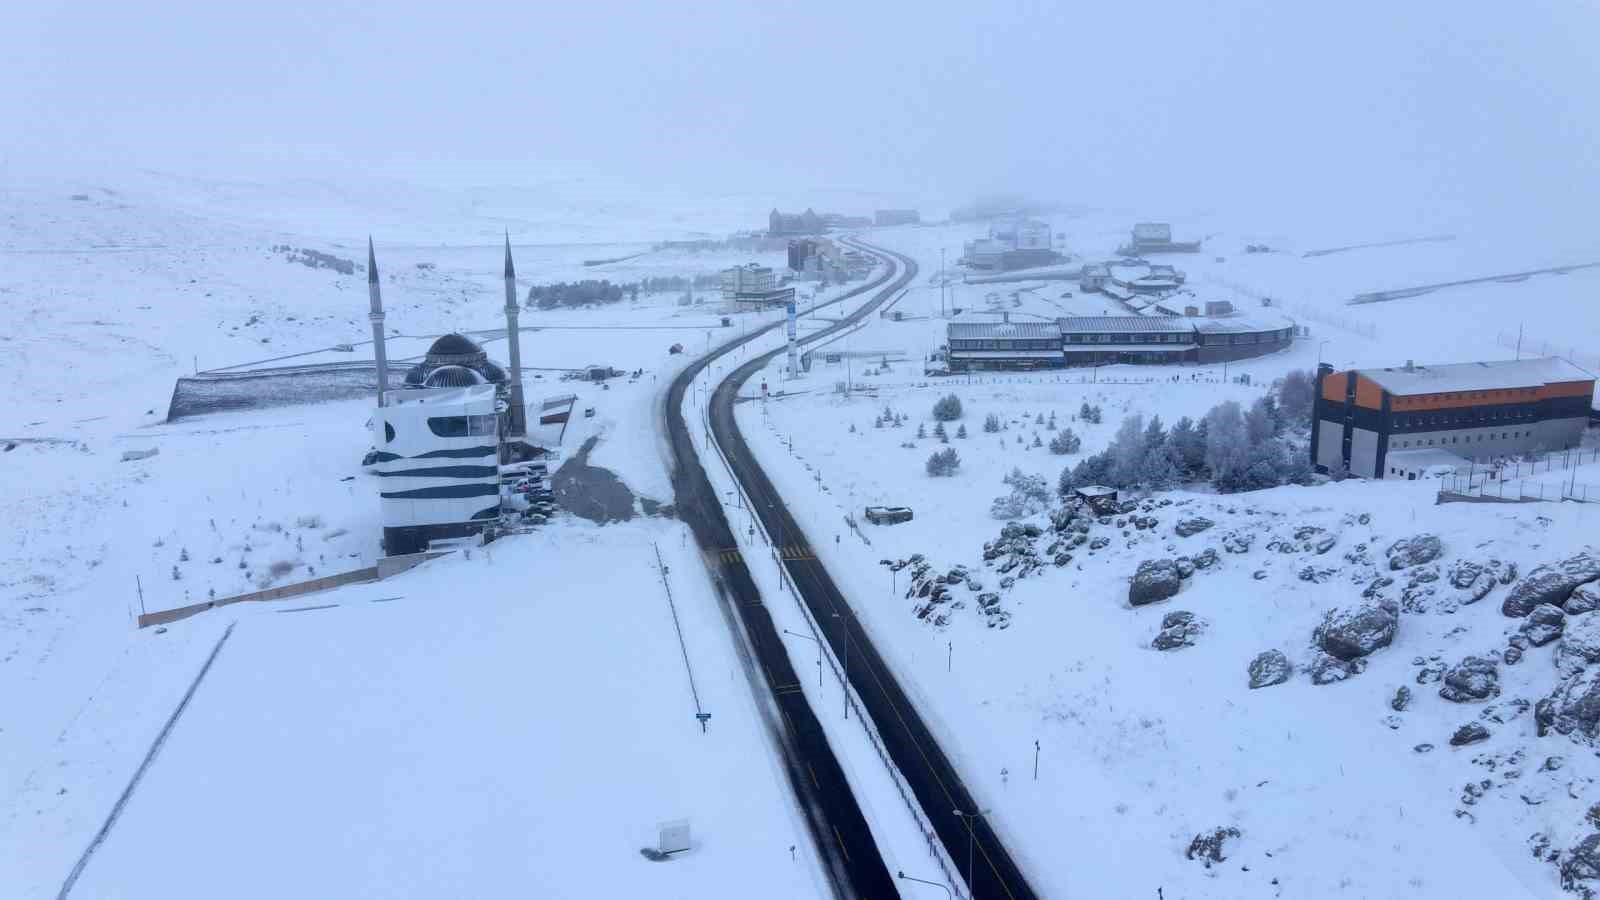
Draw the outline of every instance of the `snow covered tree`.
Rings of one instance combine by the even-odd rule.
[[[1039,513],[1047,507],[1050,499],[1048,482],[1043,476],[1027,474],[1015,467],[1002,481],[1012,489],[1009,494],[996,498],[991,505],[991,515],[998,519],[1019,519]]]
[[[1179,419],[1169,431],[1167,442],[1174,452],[1176,460],[1183,478],[1190,479],[1203,477],[1206,471],[1205,458],[1206,454],[1205,435],[1197,429],[1193,420],[1186,416]]]
[[[1038,448],[1043,447],[1043,443],[1038,433],[1034,432],[1033,441],[1030,447],[1033,448]]]
[[[919,422],[916,436],[919,440],[927,437],[923,423]]]
[[[986,433],[998,433],[1001,429],[1001,424],[997,414],[991,413],[986,416],[983,428]]]
[[[936,423],[933,434],[938,438],[941,443],[948,443],[948,435],[943,422]]]
[[[954,448],[946,448],[931,454],[927,461],[926,466],[927,475],[935,477],[948,477],[953,475],[959,467],[960,463],[959,456]]]
[[[1045,419],[1042,412],[1036,415],[1035,420],[1035,425],[1039,425],[1041,426],[1045,424]]]
[[[1277,404],[1285,424],[1289,427],[1297,429],[1309,425],[1315,394],[1315,381],[1312,373],[1302,370],[1290,370],[1276,385]]]
[[[940,399],[934,404],[932,412],[934,418],[939,421],[952,421],[962,417],[963,411],[961,403],[958,397],[952,393]]]
[[[1113,463],[1110,474],[1109,485],[1120,488],[1140,484],[1146,453],[1143,417],[1137,413],[1124,418],[1109,449]]]
[[[1249,438],[1246,425],[1237,402],[1227,401],[1212,408],[1207,414],[1204,421],[1206,429],[1206,465],[1212,474],[1213,481],[1219,485],[1239,483],[1244,469],[1249,465]]]
[[[1143,461],[1139,482],[1152,490],[1168,490],[1183,480],[1182,470],[1175,448],[1167,441],[1163,441],[1147,452]]]
[[[1275,437],[1281,429],[1276,403],[1269,394],[1256,399],[1245,416],[1246,432],[1252,445],[1259,445],[1268,441]]]
[[[1057,432],[1049,443],[1049,450],[1056,455],[1064,455],[1078,453],[1081,446],[1081,440],[1069,427]]]
[[[1152,453],[1166,441],[1167,434],[1159,415],[1155,415],[1145,427],[1144,436],[1144,447],[1147,454]]]
[[[964,424],[959,425],[955,436],[959,439],[965,439],[968,435]]]
[[[1079,413],[1079,418],[1091,424],[1100,424],[1102,421],[1102,413],[1101,409],[1098,405],[1094,405],[1084,402],[1081,407]]]
[[[874,422],[874,427],[878,429],[882,429],[884,424],[881,416],[876,418]]]

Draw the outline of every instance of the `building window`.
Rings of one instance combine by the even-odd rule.
[[[498,417],[494,415],[474,415],[472,416],[431,417],[427,420],[429,428],[436,436],[449,438],[454,437],[498,435]]]

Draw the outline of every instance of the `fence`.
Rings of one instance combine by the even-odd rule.
[[[1496,332],[1496,344],[1505,349],[1517,350],[1521,354],[1532,356],[1560,357],[1578,366],[1600,373],[1600,355],[1591,355],[1579,353],[1575,344],[1564,348],[1553,342],[1533,336]]]
[[[1457,468],[1455,474],[1446,477],[1441,484],[1440,493],[1456,495],[1451,499],[1478,498],[1522,501],[1567,500],[1579,502],[1600,502],[1600,485],[1576,481],[1578,467],[1600,463],[1600,447],[1548,453],[1541,457],[1530,459],[1520,459],[1480,466],[1476,464]],[[1572,478],[1537,476],[1572,471]]]
[[[1352,317],[1333,313],[1305,304],[1292,304],[1288,307],[1299,317],[1341,329],[1369,339],[1376,339],[1378,335],[1377,327],[1372,323]]]
[[[368,567],[259,591],[138,615],[137,628],[166,624],[184,619],[205,611],[236,603],[269,601],[323,591],[350,584],[374,581],[404,571],[430,559],[442,556],[444,552],[435,551],[386,558],[381,565]]]

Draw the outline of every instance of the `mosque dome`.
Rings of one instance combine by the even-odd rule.
[[[406,375],[406,383],[413,387],[457,387],[486,382],[501,383],[508,381],[506,373],[499,365],[490,360],[480,345],[462,334],[450,333],[440,337],[433,342],[423,360],[415,365]],[[477,376],[477,380],[470,382],[460,369]]]

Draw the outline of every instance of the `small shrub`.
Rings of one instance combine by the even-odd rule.
[[[1069,427],[1058,432],[1049,443],[1049,448],[1052,453],[1058,455],[1065,455],[1077,453],[1081,447],[1081,440]]]
[[[1001,429],[1001,422],[996,414],[991,413],[986,416],[983,428],[986,433],[998,433]]]
[[[268,568],[269,575],[273,578],[279,578],[289,574],[294,570],[296,564],[286,560],[274,561]]]
[[[926,465],[927,474],[934,477],[948,477],[954,474],[959,467],[960,463],[959,456],[953,447],[934,452],[928,459]]]
[[[952,393],[936,401],[933,408],[933,418],[939,421],[953,421],[962,417],[963,413],[961,402],[957,396]]]

